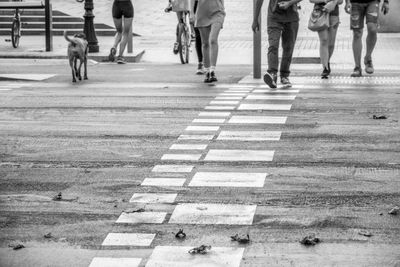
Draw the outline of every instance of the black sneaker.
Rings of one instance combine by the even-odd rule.
[[[328,79],[330,73],[329,68],[324,67],[323,72],[321,74],[321,79]]]
[[[114,62],[115,60],[116,50],[114,47],[110,49],[110,52],[108,58],[110,62]]]
[[[263,78],[265,83],[271,88],[277,88],[277,75],[273,73],[272,74],[267,72],[266,72]]]
[[[207,72],[205,76],[204,83],[211,83],[211,77],[209,76],[211,76],[210,73],[211,72]]]
[[[173,52],[174,54],[178,54],[179,50],[179,43],[177,42],[174,43]]]
[[[281,77],[281,84],[285,87],[291,87],[292,85],[288,77]]]
[[[355,67],[352,74],[351,73],[351,77],[362,77],[362,74],[361,67]]]
[[[217,82],[218,80],[216,76],[214,71],[211,71],[210,74],[210,82]]]
[[[364,60],[365,68],[365,72],[369,74],[373,74],[374,73],[374,69],[373,65],[372,60],[371,58],[367,59],[365,56]]]

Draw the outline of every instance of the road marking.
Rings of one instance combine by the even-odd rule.
[[[287,117],[283,117],[265,116],[232,116],[232,117],[228,122],[228,123],[235,124],[285,124],[287,120]]]
[[[224,204],[212,204],[186,203],[182,203],[177,205],[174,210],[168,223],[183,224],[216,224],[239,225],[250,225],[252,224],[257,205],[246,205]]]
[[[223,150],[212,149],[208,153],[203,161],[261,161],[268,162],[273,160],[274,151],[264,150]]]
[[[247,93],[238,93],[233,92],[229,93],[221,93],[217,96],[241,96],[243,97],[247,95]]]
[[[263,93],[280,94],[290,94],[295,93],[295,94],[299,93],[299,90],[280,90],[264,89],[256,89],[258,90],[254,90],[253,93]]]
[[[174,144],[168,149],[173,150],[204,150],[206,149],[208,145],[206,144]]]
[[[208,110],[234,110],[235,108],[235,106],[206,106],[205,109]]]
[[[9,89],[5,88],[7,89],[0,88],[0,91],[11,91],[13,89],[11,89],[7,88]]]
[[[267,173],[245,173],[223,172],[197,172],[194,176],[189,184],[190,187],[263,187]]]
[[[178,187],[183,186],[186,181],[186,179],[178,178],[145,178],[141,184],[141,186],[173,186]]]
[[[241,104],[238,109],[239,110],[290,110],[292,105],[290,104]]]
[[[212,140],[214,137],[214,135],[180,135],[178,138],[178,140]]]
[[[218,126],[189,126],[184,130],[187,131],[195,131],[206,132],[213,131],[217,131],[221,128]]]
[[[25,80],[42,81],[51,78],[57,75],[53,74],[0,74],[0,78],[4,78],[18,80]]]
[[[195,119],[191,122],[194,123],[208,123],[223,124],[225,121],[225,119]]]
[[[93,258],[91,263],[88,267],[138,267],[140,264],[142,259],[140,258],[114,258],[100,257],[97,257]]]
[[[156,235],[157,234],[152,234],[130,233],[109,233],[105,239],[102,244],[102,246],[131,246],[146,247],[150,246],[152,242]]]
[[[252,90],[227,90],[225,91],[223,92],[225,93],[248,93]]]
[[[167,214],[166,212],[140,212],[128,213],[122,212],[122,213],[118,219],[117,219],[116,223],[141,224],[139,223],[141,223],[162,224]]]
[[[149,193],[135,193],[132,197],[129,202],[134,203],[174,203],[177,196],[177,194]]]
[[[228,117],[232,114],[229,112],[201,112],[200,111],[199,116],[204,117]]]
[[[174,173],[189,173],[193,170],[194,166],[182,165],[156,165],[152,170],[152,172],[164,172],[169,173],[167,172]]]
[[[218,96],[214,98],[217,100],[240,100],[244,98],[241,96],[229,96],[223,97],[225,96],[220,97],[222,96]]]
[[[217,267],[239,267],[244,253],[244,248],[230,247],[212,247],[210,252],[205,255],[197,255],[197,256],[189,254],[188,251],[194,247],[170,246],[156,246],[153,251],[145,267]]]
[[[281,136],[281,132],[279,131],[221,131],[221,132],[218,137],[217,140],[227,140],[246,141],[279,141]]]
[[[212,101],[211,100],[210,105],[236,105],[240,103],[240,101]]]
[[[198,161],[202,155],[203,154],[164,154],[161,159],[162,160],[168,160],[185,161]]]
[[[295,100],[296,96],[297,95],[250,95],[246,97],[246,100]]]

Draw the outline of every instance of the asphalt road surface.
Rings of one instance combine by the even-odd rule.
[[[338,65],[329,81],[319,80],[319,66],[293,65],[292,88],[273,90],[244,77],[250,74],[252,66],[220,66],[217,73],[221,81],[213,87],[202,83],[203,77],[194,75],[195,66],[143,64],[116,65],[89,63],[89,80],[72,85],[69,68],[64,60],[0,60],[0,266],[144,266],[148,267],[203,266],[217,267],[272,266],[400,266],[400,215],[387,214],[391,209],[400,205],[400,84],[399,71],[377,68],[375,76],[356,79],[349,79],[350,68]],[[299,241],[311,233],[322,241],[314,246],[301,245]],[[189,254],[188,250],[201,245],[211,245],[206,254]],[[240,243],[231,239],[236,233],[242,238],[250,237],[250,243]],[[180,228],[186,233],[186,238],[181,239],[174,237]],[[8,78],[15,73],[22,75],[16,81]],[[12,250],[16,244],[23,244],[25,248]]]

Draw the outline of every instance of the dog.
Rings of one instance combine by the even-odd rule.
[[[81,71],[82,63],[84,66],[84,79],[86,80],[88,79],[87,74],[87,65],[88,47],[88,43],[85,34],[81,33],[75,34],[73,38],[68,37],[67,33],[68,32],[64,31],[64,38],[69,42],[68,47],[68,56],[69,62],[72,72],[72,82],[75,83],[77,78],[82,81]],[[78,58],[80,62],[78,68]]]

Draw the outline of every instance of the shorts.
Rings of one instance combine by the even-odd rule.
[[[350,28],[354,30],[355,29],[363,29],[364,25],[364,16],[366,19],[366,23],[371,23],[378,24],[379,4],[378,0],[374,0],[376,1],[372,1],[369,3],[352,3],[351,13],[350,20],[351,18],[350,24]]]
[[[124,18],[133,18],[134,14],[134,10],[131,1],[114,1],[112,8],[112,14],[113,18],[120,19],[124,16]]]

